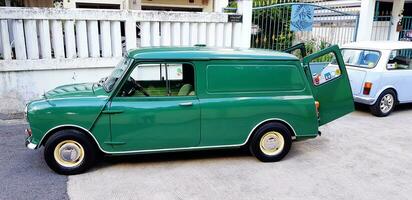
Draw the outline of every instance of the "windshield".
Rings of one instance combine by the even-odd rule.
[[[133,59],[125,58],[123,58],[117,65],[108,78],[104,81],[103,86],[106,92],[110,92],[113,88],[116,82],[123,74],[128,67],[132,63]]]
[[[343,49],[342,52],[343,59],[346,65],[363,68],[374,68],[379,60],[380,56],[380,52],[376,51],[369,50],[355,49]]]

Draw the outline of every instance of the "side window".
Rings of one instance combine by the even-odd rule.
[[[194,69],[192,65],[184,63],[144,63],[136,66],[123,86],[120,96],[130,97],[131,96],[135,97],[144,96],[156,97],[169,96],[195,96],[194,73]]]
[[[324,83],[328,82],[339,77],[341,75],[341,71],[336,61],[336,57],[334,53],[329,53],[315,58],[309,62],[309,66],[313,81],[314,85],[320,85]]]
[[[395,50],[391,51],[387,65],[387,69],[392,70],[403,70],[407,69],[411,70],[412,68],[412,49],[402,49],[400,50]]]

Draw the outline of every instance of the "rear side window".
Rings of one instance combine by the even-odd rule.
[[[209,65],[207,68],[207,89],[209,93],[230,92],[266,92],[281,91],[300,90],[304,88],[304,83],[297,66],[293,65]]]
[[[342,52],[343,59],[346,65],[363,68],[374,68],[378,62],[380,58],[380,52],[376,51],[369,50],[355,49],[344,49],[340,52]]]
[[[412,49],[402,49],[398,50],[395,50],[391,51],[388,63],[387,64],[387,69],[394,70],[404,70],[406,69],[411,70],[412,68]]]

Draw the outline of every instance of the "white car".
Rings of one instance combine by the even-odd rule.
[[[359,42],[342,45],[341,50],[348,73],[355,102],[363,104],[369,105],[372,114],[380,117],[389,115],[393,110],[395,105],[399,103],[412,103],[412,42],[400,41],[368,41],[366,42]]]

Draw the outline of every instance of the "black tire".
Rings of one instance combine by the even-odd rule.
[[[376,101],[373,105],[369,107],[372,114],[378,117],[383,117],[387,116],[394,110],[397,100],[396,94],[393,90],[389,89],[388,90],[384,90],[380,95]],[[381,107],[381,102],[384,97],[386,96],[391,94],[393,103],[391,108],[388,110],[382,110]]]
[[[292,143],[292,137],[291,133],[287,127],[282,124],[278,123],[268,123],[258,128],[255,132],[250,142],[249,147],[251,153],[258,159],[263,162],[274,162],[279,161],[285,157],[288,153],[291,147]],[[273,133],[277,134],[275,135],[283,138],[284,143],[280,150],[276,150],[276,154],[268,154],[263,151],[261,145],[260,145],[262,137],[268,134],[272,134]]]
[[[57,173],[64,175],[72,175],[81,173],[87,170],[94,165],[95,161],[99,154],[95,144],[83,133],[76,130],[69,129],[71,130],[62,130],[57,132],[50,137],[47,141],[45,145],[44,158],[47,164],[51,169]],[[81,155],[83,155],[76,166],[70,166],[70,167],[59,164],[54,154],[56,147],[63,143],[63,145],[68,143],[73,144],[81,145],[83,152]],[[69,142],[74,140],[74,143]]]

